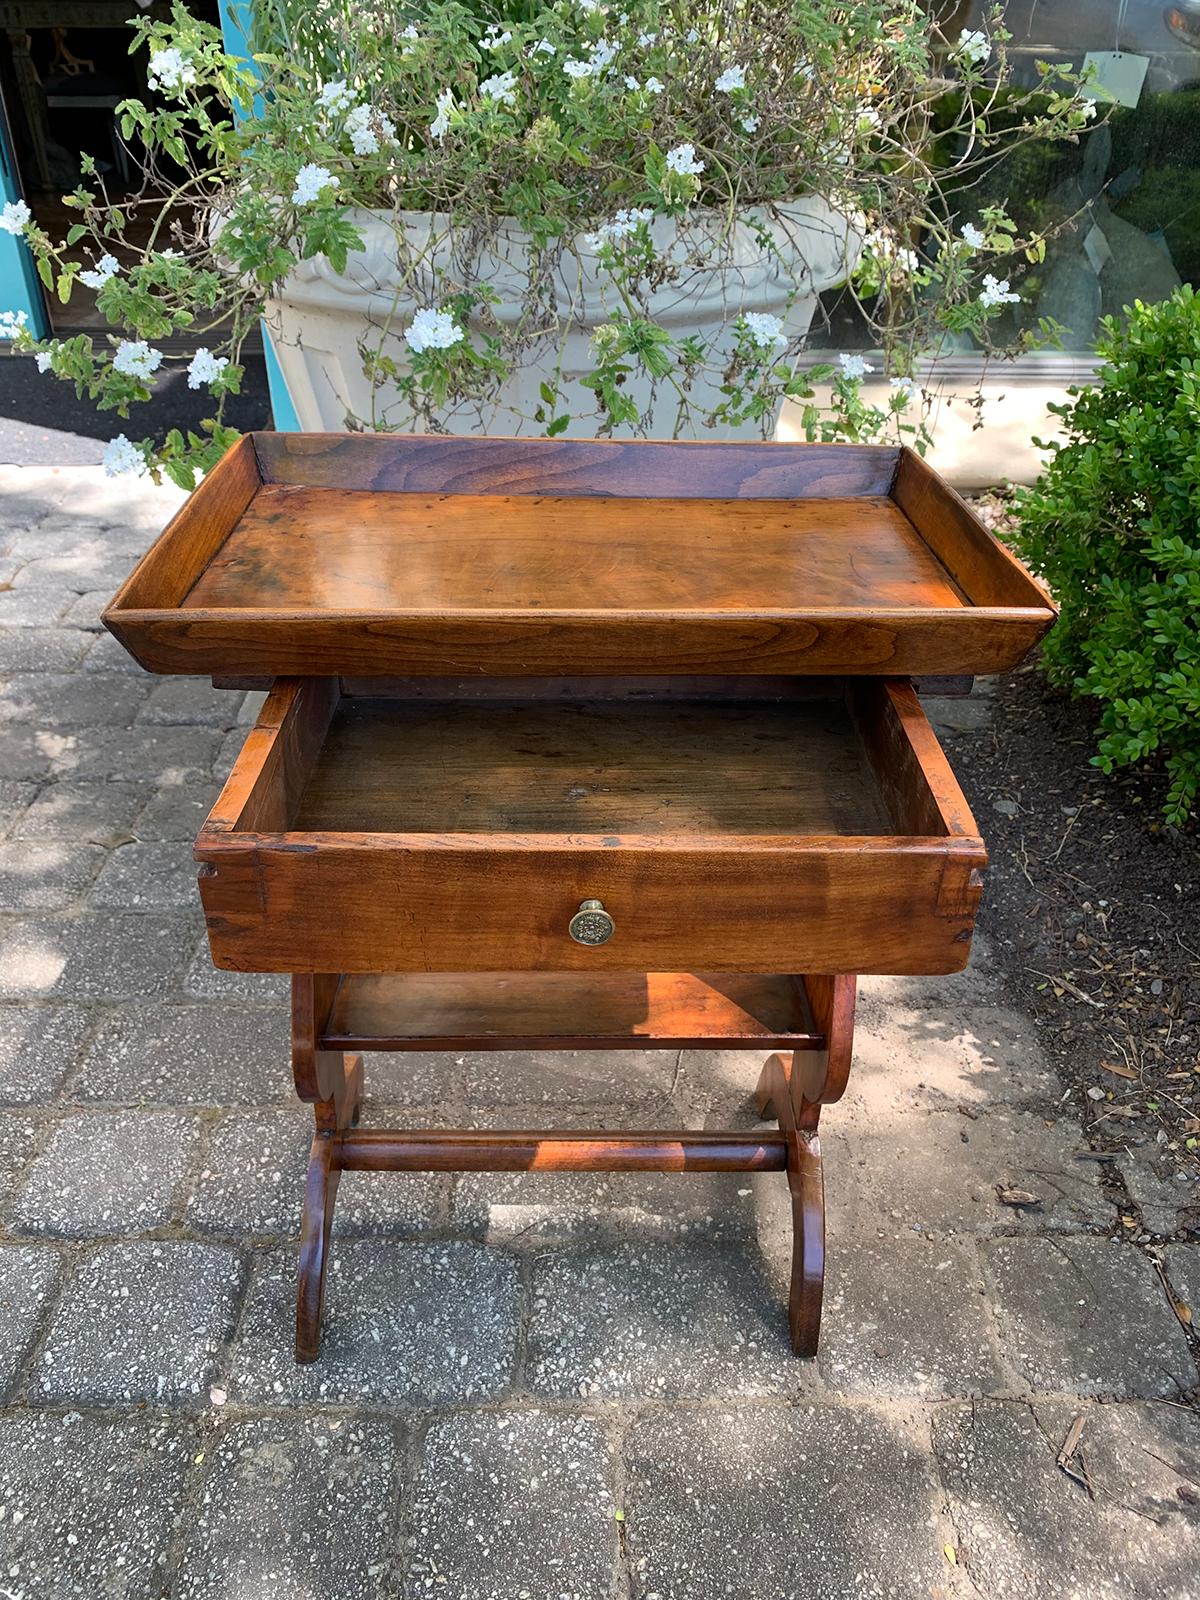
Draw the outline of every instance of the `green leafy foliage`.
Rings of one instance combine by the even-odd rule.
[[[1048,581],[1061,606],[1061,618],[1045,644],[1044,660],[1051,679],[1104,703],[1096,764],[1106,771],[1152,758],[1163,758],[1170,778],[1167,819],[1179,825],[1193,813],[1200,790],[1200,300],[1189,286],[1157,305],[1134,304],[1123,323],[1105,318],[1099,350],[1104,362],[1096,387],[1072,391],[1073,403],[1053,409],[1065,420],[1066,439],[1051,446],[1051,459],[1037,486],[1020,494],[1017,542],[1025,558]]]

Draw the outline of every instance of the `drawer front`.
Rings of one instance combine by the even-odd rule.
[[[220,849],[199,848],[201,890],[215,964],[236,970],[369,972],[507,970],[948,973],[962,969],[968,959],[984,856],[978,841],[881,839],[755,843],[747,848],[693,849],[614,841],[611,846],[530,843],[528,848],[422,836],[351,841],[298,836],[296,845],[241,841]],[[615,926],[603,944],[581,945],[569,933],[571,918],[588,899],[600,900]]]

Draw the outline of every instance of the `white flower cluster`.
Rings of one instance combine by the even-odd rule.
[[[1008,279],[999,280],[991,274],[985,274],[983,281],[983,288],[978,297],[980,304],[986,308],[991,308],[1002,304],[1019,302],[1021,298],[1020,293],[1010,290],[1010,283]]]
[[[516,102],[516,76],[512,70],[490,76],[479,84],[479,92],[482,97],[498,104],[511,104]]]
[[[991,49],[990,43],[985,33],[979,30],[962,29],[952,53],[962,61],[970,65],[981,65],[988,59]]]
[[[856,381],[861,379],[874,370],[864,356],[857,354],[841,353],[838,358],[841,371],[841,377],[847,380]]]
[[[291,200],[294,205],[308,204],[318,199],[325,188],[336,188],[340,186],[340,179],[323,166],[313,163],[308,163],[301,167],[297,174]]]
[[[53,357],[58,347],[58,341],[54,341],[52,348],[36,352],[35,357],[35,362],[39,374],[43,374],[52,369]]]
[[[546,38],[542,38],[533,46],[530,52],[531,56],[540,54],[549,56],[553,56],[557,53],[555,45]]]
[[[726,70],[717,77],[714,83],[714,88],[717,93],[731,94],[745,87],[745,69],[740,65],[734,65]]]
[[[919,387],[915,379],[910,376],[901,376],[890,379],[890,386],[903,405],[908,405],[920,392]]]
[[[360,104],[354,107],[346,116],[344,126],[356,155],[369,155],[377,153],[381,146],[381,140],[391,144],[396,140],[396,127],[389,117],[369,106]]]
[[[345,131],[356,154],[364,156],[378,153],[382,141],[395,142],[396,128],[390,118],[368,105],[357,102],[355,93],[344,80],[333,80],[322,85],[317,102],[328,116],[343,115]]]
[[[705,163],[696,158],[694,144],[690,142],[684,142],[672,148],[667,154],[665,159],[667,171],[686,176],[700,175],[705,169]]]
[[[196,390],[219,379],[229,363],[227,357],[215,357],[207,347],[200,347],[196,351],[188,367],[188,388]]]
[[[452,90],[446,89],[437,96],[435,120],[428,126],[431,137],[439,141],[444,138],[449,129],[450,123],[450,113],[454,108],[454,98]]]
[[[510,29],[501,30],[501,25],[492,21],[488,26],[486,31],[479,41],[480,47],[486,50],[493,51],[510,42],[513,36]]]
[[[6,203],[0,211],[0,230],[15,235],[21,235],[32,220],[32,214],[27,204],[22,199]]]
[[[340,114],[354,104],[355,94],[344,80],[333,80],[323,84],[318,95],[318,105],[326,112],[332,114]]]
[[[571,79],[580,80],[598,76],[607,69],[618,53],[618,45],[602,38],[594,47],[586,60],[568,58],[563,65],[563,70]]]
[[[777,317],[766,313],[745,313],[741,318],[741,323],[755,345],[761,348],[770,348],[776,351],[782,350],[788,344],[781,320]]]
[[[654,76],[647,79],[643,87],[646,92],[656,95],[662,94],[665,87],[661,80]]]
[[[595,232],[585,237],[585,245],[594,250],[598,250],[606,243],[617,243],[635,232],[639,225],[653,220],[655,213],[651,208],[627,208],[618,211],[611,221],[601,225]]]
[[[119,373],[147,381],[157,370],[163,359],[162,353],[141,340],[122,340],[113,355],[113,369]]]
[[[983,247],[986,242],[986,236],[978,227],[970,223],[964,223],[960,229],[961,237],[968,247],[973,251]]]
[[[107,445],[103,454],[102,461],[105,474],[112,477],[130,474],[139,477],[146,476],[148,469],[144,453],[123,434],[119,434]]]
[[[28,320],[26,311],[22,309],[16,311],[6,310],[0,313],[0,339],[15,339],[25,328]]]
[[[406,342],[415,353],[421,353],[429,349],[444,349],[452,347],[463,339],[463,331],[454,321],[450,314],[437,308],[418,309],[404,335]]]
[[[659,35],[657,31],[644,31],[638,34],[637,43],[642,48],[650,48],[658,41]]]
[[[197,75],[194,65],[179,48],[171,47],[151,54],[147,70],[149,79],[164,93],[177,96],[182,89],[195,83]]]
[[[119,274],[120,267],[116,258],[107,252],[97,262],[95,268],[82,270],[79,274],[79,281],[85,286],[98,292],[110,279]]]
[[[760,126],[761,118],[757,115],[740,118],[740,124],[743,130],[750,134],[757,132]]]

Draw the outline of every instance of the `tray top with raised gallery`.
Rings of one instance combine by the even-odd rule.
[[[926,464],[905,448],[254,434],[237,443],[181,510],[105,612],[106,624],[145,667],[270,689],[195,846],[200,891],[217,966],[293,974],[292,1053],[297,1091],[316,1111],[302,1222],[296,1356],[315,1359],[335,1194],[341,1170],[785,1170],[795,1226],[789,1321],[796,1351],[816,1351],[825,1253],[819,1110],[842,1094],[850,1067],[856,973],[949,973],[966,965],[987,857],[983,842],[910,678],[1012,668],[1053,621],[1053,606],[1033,579]],[[366,1050],[683,1048],[769,1048],[756,1099],[775,1127],[748,1132],[361,1129],[358,1125]]]

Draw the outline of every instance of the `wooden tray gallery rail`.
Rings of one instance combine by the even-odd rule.
[[[1042,635],[1055,615],[1045,594],[954,492],[908,448],[843,445],[676,443],[257,433],[240,440],[190,499],[105,612],[106,624],[142,665],[153,671],[251,677],[340,673],[352,676],[758,673],[883,675],[987,673],[1013,667]]]

